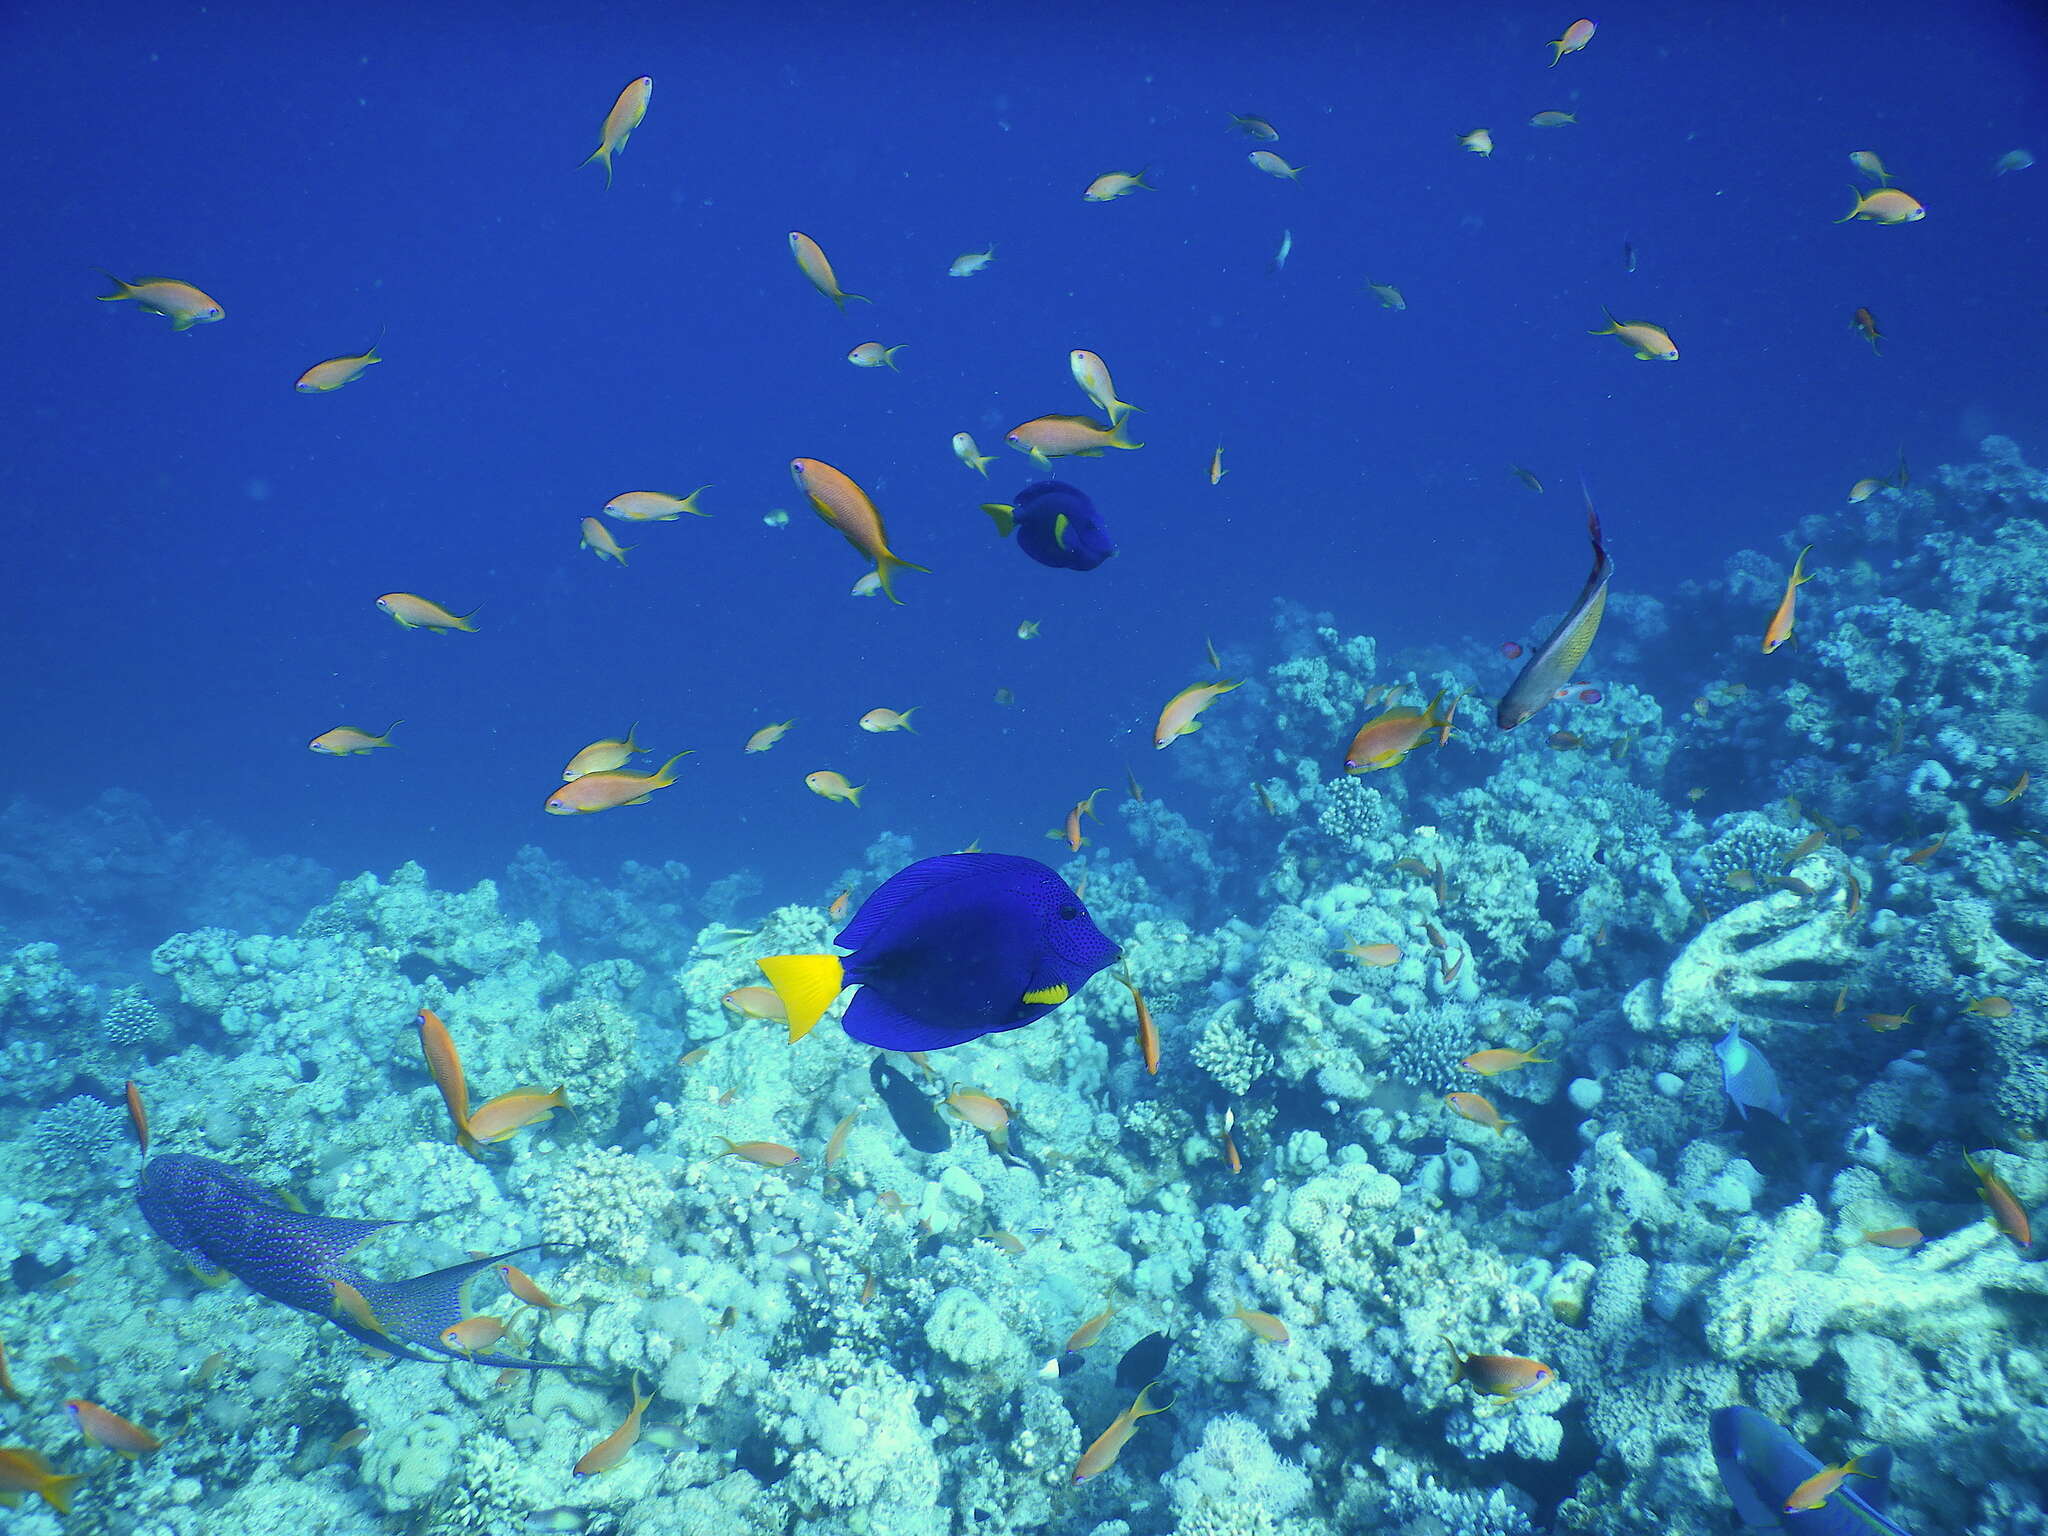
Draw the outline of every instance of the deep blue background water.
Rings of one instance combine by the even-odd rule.
[[[1665,592],[1891,468],[1902,443],[1922,471],[2000,430],[2047,457],[2048,166],[1993,179],[1993,160],[2018,145],[2048,156],[2048,25],[2035,5],[1864,4],[1609,7],[1587,52],[1544,67],[1569,7],[1004,6],[537,7],[11,5],[0,19],[9,334],[0,386],[9,567],[0,793],[66,809],[115,784],[347,871],[418,857],[446,882],[496,871],[527,840],[598,874],[625,857],[764,869],[773,889],[813,894],[879,830],[1029,849],[1073,800],[1131,766],[1172,793],[1148,735],[1160,703],[1203,673],[1203,636],[1247,662],[1284,594],[1393,646],[1524,636],[1584,578],[1576,475],[1597,487],[1623,590]],[[1106,355],[1145,450],[1062,467],[1096,498],[1123,552],[1092,575],[1042,570],[994,539],[976,504],[1037,478],[1001,437],[1026,416],[1087,409],[1065,366],[1074,345]],[[846,596],[863,564],[805,508],[785,468],[795,454],[832,461],[875,493],[900,551],[935,572],[901,578],[902,608]],[[658,753],[694,746],[678,784],[644,807],[565,822],[539,813],[570,752],[635,720]],[[687,490],[709,480],[712,519],[618,531],[636,553],[621,571],[577,549],[577,521],[625,489]],[[98,294],[96,267],[192,280],[225,304],[227,320],[183,334]],[[1875,149],[1931,213],[1912,227],[1843,226],[1853,149]],[[657,84],[611,190],[581,160],[618,88],[643,72]],[[475,637],[398,632],[371,604],[395,588],[482,610]],[[313,361],[365,348],[383,330],[387,362],[336,395],[299,397],[291,383]],[[789,261],[787,231],[814,234],[866,305],[836,313]],[[304,750],[317,731],[405,718],[398,751],[333,761]],[[1671,330],[1681,362],[1639,363],[1597,328],[1602,305]],[[1230,113],[1269,116],[1298,184],[1253,171]],[[1098,207],[1079,193],[1101,171],[1151,166],[1158,189]],[[873,785],[860,811],[809,795],[801,775],[826,766]],[[918,736],[864,737],[853,721],[873,705],[921,706]],[[1000,458],[987,485],[952,461],[947,439],[963,427]],[[863,339],[905,344],[901,374],[850,368],[844,352]],[[765,757],[738,753],[755,726],[795,715],[799,726]],[[1867,304],[1890,337],[1880,359],[1847,326]],[[1498,144],[1490,162],[1460,151],[1455,135],[1484,124]],[[947,263],[994,241],[995,264],[957,281]],[[1408,312],[1380,311],[1364,278],[1400,285]],[[1538,499],[1507,475],[1514,461],[1552,483]],[[1578,127],[1524,127],[1549,108],[1576,111]],[[1231,475],[1212,489],[1204,471],[1219,440]]]

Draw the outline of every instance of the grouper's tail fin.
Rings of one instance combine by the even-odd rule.
[[[557,1363],[451,1347],[442,1341],[443,1332],[469,1315],[465,1294],[468,1283],[480,1272],[521,1255],[544,1250],[556,1245],[541,1243],[483,1256],[404,1280],[382,1282],[359,1277],[355,1283],[383,1331],[384,1338],[372,1341],[380,1347],[403,1346],[399,1352],[422,1359],[412,1351],[425,1351],[424,1358],[442,1356],[467,1363],[503,1368],[538,1369],[559,1368]]]

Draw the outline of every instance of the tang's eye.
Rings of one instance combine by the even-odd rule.
[[[1079,909],[1075,904],[1063,904],[1059,910],[1059,915],[1062,920],[1070,921],[1079,917]]]

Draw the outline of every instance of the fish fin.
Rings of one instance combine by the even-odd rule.
[[[602,143],[585,160],[579,163],[578,170],[594,162],[600,162],[605,169],[607,190],[612,186],[613,170],[610,145]]]
[[[762,957],[756,963],[785,1007],[790,1042],[798,1041],[813,1028],[846,984],[844,965],[840,957],[828,955],[785,955]]]
[[[385,1331],[381,1335],[360,1329],[346,1316],[334,1316],[333,1321],[372,1347],[407,1354],[409,1358],[445,1357],[477,1364],[534,1368],[542,1363],[476,1351],[466,1352],[441,1344],[439,1335],[467,1315],[464,1291],[469,1281],[483,1270],[526,1253],[545,1250],[548,1244],[533,1244],[470,1260],[399,1281],[377,1281],[358,1276],[352,1281]]]
[[[893,590],[893,578],[896,570],[910,570],[930,574],[930,568],[902,559],[885,549],[875,562],[875,569],[883,592],[892,604],[901,605],[901,600],[895,597]]]
[[[117,292],[110,294],[98,296],[101,302],[118,301],[132,297],[134,286],[103,269],[94,268],[116,286]]]
[[[1864,203],[1863,196],[1860,189],[1852,185],[1851,191],[1854,204],[1850,213],[1833,222],[1837,224],[1853,220],[1861,213]]]
[[[1891,1490],[1890,1481],[1894,1460],[1894,1453],[1890,1447],[1884,1446],[1855,1458],[1858,1474],[1871,1480],[1868,1487],[1857,1490],[1858,1495],[1874,1509],[1883,1512],[1889,1503]]]
[[[61,1514],[69,1515],[71,1507],[71,1492],[74,1485],[84,1480],[84,1474],[51,1474],[41,1481],[35,1491]]]
[[[990,517],[995,526],[999,537],[1008,537],[1015,527],[1014,505],[987,503],[981,505],[981,510]]]
[[[1068,1000],[1071,994],[1069,988],[1063,983],[1054,983],[1049,986],[1027,990],[1020,999],[1021,1003],[1029,1005],[1045,1005],[1056,1006]]]
[[[843,311],[848,301],[857,301],[871,304],[872,300],[863,295],[843,291],[839,291],[831,295],[836,306]]]

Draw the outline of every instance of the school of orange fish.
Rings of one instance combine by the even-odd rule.
[[[1543,646],[1502,645],[1503,656],[1527,662],[1500,708],[1498,724],[1513,729],[1554,698],[1600,696],[1570,680],[1594,641],[1606,598],[1606,560],[1589,506],[1595,565],[1584,592]],[[470,1151],[546,1121],[568,1102],[563,1089],[517,1088],[471,1109],[458,1050],[443,1021],[423,1010],[417,1020],[421,1046],[461,1147]],[[858,482],[823,460],[799,457],[789,463],[793,479],[820,517],[872,566],[853,591],[897,601],[895,576],[927,569],[894,553],[880,511]],[[1006,442],[1046,471],[1054,458],[1141,448],[1125,432],[1133,406],[1118,397],[1107,362],[1078,347],[1069,356],[1073,379],[1104,418],[1045,414],[1008,432]],[[680,751],[649,773],[628,766],[645,752],[634,728],[622,738],[597,740],[573,753],[542,807],[549,815],[581,815],[640,804],[674,782]],[[1371,690],[1364,709],[1386,706],[1361,725],[1342,758],[1347,774],[1391,770],[1430,739],[1447,745],[1461,700],[1440,692],[1420,709],[1399,702],[1400,687]],[[581,522],[581,548],[623,565],[628,554],[603,518],[644,526],[698,514],[704,486],[686,496],[644,490],[617,494]],[[224,307],[193,283],[152,276],[103,296],[168,318],[176,332],[223,320]],[[1514,1398],[1554,1379],[1549,1366],[1520,1356],[1464,1354],[1452,1343],[1453,1377],[1495,1397]],[[1876,153],[1858,150],[1848,158],[1874,184],[1841,219],[1900,226],[1922,220],[1927,208],[1897,185]],[[57,1473],[44,1456],[27,1447],[0,1447],[0,1500],[31,1492],[66,1511],[77,1476]],[[64,1404],[86,1440],[132,1458],[157,1450],[162,1438],[97,1404],[74,1398]],[[644,76],[626,85],[604,119],[599,145],[583,163],[600,165],[610,186],[617,157],[649,111],[653,81]],[[1241,684],[1222,679],[1191,684],[1163,704],[1151,736],[1158,749],[1198,729],[1203,712]],[[474,634],[473,617],[411,592],[377,596],[374,605],[404,629]],[[1083,1453],[1072,1474],[1080,1482],[1111,1467],[1143,1417],[1165,1410],[1147,1388]],[[2029,1215],[1994,1167],[1970,1158],[1992,1221],[2024,1251],[2032,1242]],[[649,1398],[635,1380],[625,1421],[575,1463],[577,1476],[616,1466],[636,1444]],[[801,276],[838,308],[865,298],[842,288],[830,259],[810,235],[791,231],[788,246]],[[1614,336],[1640,360],[1678,361],[1680,350],[1661,325],[1609,315],[1593,336]],[[295,383],[300,393],[323,394],[356,382],[384,358],[373,348],[316,362]],[[1800,551],[1760,635],[1767,656],[1792,640],[1810,545]],[[1007,1104],[974,1090],[954,1089],[947,1108],[999,1146],[1009,1120]],[[350,757],[389,747],[399,720],[379,733],[340,724],[309,741],[314,753]],[[1463,1058],[1462,1067],[1485,1078],[1550,1060],[1533,1049],[1483,1048]],[[1137,1047],[1148,1073],[1159,1070],[1159,1028],[1134,980],[1120,972],[1135,1009]],[[451,1326],[443,1341],[464,1351],[485,1349],[507,1335],[504,1319],[480,1315]],[[1080,196],[1099,204],[1151,189],[1142,172],[1110,171],[1087,183]],[[1509,1122],[1483,1094],[1458,1091],[1445,1097],[1453,1113],[1505,1136]],[[783,1004],[769,987],[742,987],[722,999],[736,1015],[781,1021]],[[775,1168],[801,1159],[798,1150],[774,1142],[725,1142],[725,1154]],[[1814,1509],[1855,1466],[1853,1461],[1815,1473],[1786,1506]],[[515,1265],[498,1266],[511,1296],[543,1312],[560,1306]],[[814,770],[804,783],[821,796],[858,806],[862,789],[835,770]],[[1101,788],[1074,803],[1053,835],[1077,852]],[[1284,1346],[1290,1334],[1280,1318],[1241,1307],[1232,1315],[1261,1340]],[[1552,67],[1591,44],[1597,27],[1583,18],[1550,43]],[[864,732],[911,731],[914,710],[877,707],[859,717]],[[1403,949],[1384,943],[1354,943],[1339,951],[1372,968],[1398,964]],[[847,354],[854,366],[894,368],[899,347],[869,340]],[[992,461],[964,430],[951,436],[954,455],[984,478]],[[1271,176],[1298,181],[1302,171],[1268,148],[1250,152],[1251,166]],[[1908,481],[1903,459],[1895,477],[1860,479],[1847,495],[1851,504]],[[760,726],[740,748],[753,755],[773,749],[795,722]],[[1923,1240],[1918,1228],[1865,1232],[1873,1245],[1908,1249]],[[1113,1307],[1079,1325],[1065,1349],[1085,1350],[1109,1321]],[[1262,117],[1232,115],[1234,127],[1262,145],[1280,136]],[[949,274],[970,277],[996,259],[994,246],[956,258]],[[1493,133],[1481,127],[1456,137],[1457,146],[1482,157],[1493,154]],[[1869,309],[1858,308],[1851,325],[1876,351],[1884,338]],[[1993,1018],[2008,1016],[2014,1004],[1996,995],[1979,998],[1965,1011]],[[1911,1009],[1862,1016],[1873,1030],[1894,1030],[1912,1019]],[[127,1105],[145,1154],[149,1121],[133,1082]],[[828,1168],[837,1160],[858,1109],[837,1126],[822,1156]],[[1822,826],[1784,861],[1796,863],[1842,829]],[[1366,280],[1382,306],[1405,309],[1399,288]],[[1573,114],[1546,110],[1528,119],[1533,128],[1570,126]],[[1993,167],[2001,175],[2033,165],[2028,152],[2015,149]],[[0,1395],[23,1402],[0,1345]],[[1241,1166],[1226,1111],[1221,1148],[1233,1173]],[[1206,468],[1212,486],[1227,474],[1220,444]],[[1583,745],[1575,733],[1559,731],[1548,742],[1562,751]],[[1754,891],[1765,876],[1736,870],[1730,883]],[[1442,871],[1409,858],[1404,865],[1442,885]],[[1920,864],[1940,851],[1939,839],[1905,857]],[[2022,773],[2001,804],[2027,792],[2031,775]],[[1534,492],[1544,487],[1527,468],[1509,467]],[[337,1312],[363,1302],[340,1285]],[[830,915],[843,918],[851,893],[841,893]]]

